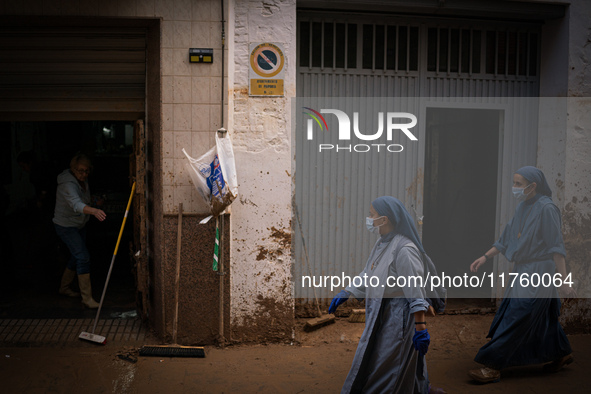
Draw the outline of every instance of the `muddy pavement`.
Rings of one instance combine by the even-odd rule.
[[[299,320],[293,345],[248,345],[230,346],[223,349],[207,346],[205,359],[137,357],[136,363],[119,358],[128,354],[133,361],[136,348],[119,344],[96,345],[81,341],[66,347],[17,347],[0,349],[0,392],[5,393],[253,393],[338,393],[349,369],[363,327],[363,323],[350,323],[345,319],[337,319],[336,323],[310,333],[300,331],[305,320]],[[466,371],[477,366],[472,359],[484,341],[493,314],[483,315],[443,315],[430,320],[429,327],[432,337],[432,342],[427,356],[430,379],[433,384],[444,388],[450,393],[545,393],[586,392],[591,364],[588,355],[591,351],[591,335],[569,335],[574,350],[575,362],[558,373],[547,375],[542,373],[541,366],[514,368],[504,371],[500,383],[482,385],[471,382]]]

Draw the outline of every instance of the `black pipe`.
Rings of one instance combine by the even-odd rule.
[[[225,91],[224,86],[224,78],[225,56],[225,31],[224,8],[224,0],[221,0],[221,34],[222,46],[221,48],[222,52],[221,57],[222,61],[221,80],[221,120],[220,127],[224,129],[224,95]]]

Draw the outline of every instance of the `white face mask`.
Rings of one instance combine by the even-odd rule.
[[[525,195],[524,190],[528,188],[531,184],[523,188],[512,187],[512,192],[515,198],[516,198],[520,201],[522,201],[526,199],[527,197],[531,192],[531,191]]]
[[[379,227],[386,223],[385,222],[380,225],[376,226],[374,226],[374,220],[379,219],[384,217],[386,216],[380,216],[382,217],[375,218],[367,217],[366,220],[366,226],[369,232],[377,234],[379,233]]]

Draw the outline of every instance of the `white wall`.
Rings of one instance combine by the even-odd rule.
[[[296,24],[296,0],[272,0],[258,1],[236,0],[231,3],[229,19],[232,25],[228,35],[230,48],[229,79],[230,112],[229,129],[234,146],[239,184],[239,198],[232,204],[231,289],[231,316],[234,333],[240,331],[240,327],[254,326],[278,313],[277,319],[293,316],[293,302],[291,296],[291,262],[289,246],[279,234],[289,237],[291,230],[291,107],[291,97],[295,96]],[[249,97],[249,43],[260,43],[264,42],[280,43],[284,49],[285,61],[285,98]]]

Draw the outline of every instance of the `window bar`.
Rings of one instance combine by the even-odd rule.
[[[473,53],[474,49],[473,48],[474,42],[473,44],[474,38],[474,32],[473,28],[470,28],[470,41],[469,56],[470,54],[469,61],[469,76],[472,77],[473,71]]]
[[[333,71],[336,70],[336,43],[337,39],[336,32],[336,24],[337,26],[336,20],[333,20],[333,62],[332,60],[333,67]]]
[[[451,67],[451,33],[452,29],[450,28],[448,28],[448,49],[447,56],[447,73],[448,77],[450,75]]]
[[[440,29],[441,28],[437,27],[437,42],[436,61],[436,75],[438,75],[439,71],[440,50]]]
[[[321,70],[324,70],[324,51],[325,37],[324,30],[325,24],[323,19],[321,22],[321,66]]]
[[[407,26],[407,43],[406,63],[406,73],[408,74],[410,66],[410,39],[411,31],[410,26]]]
[[[310,29],[309,36],[309,70],[313,69],[312,68],[313,60],[312,58],[313,54],[313,47],[312,49],[313,41],[313,35],[312,37],[313,31],[313,23],[310,19],[309,26],[309,31]]]
[[[462,72],[462,43],[463,45],[462,37],[463,39],[462,34],[463,30],[460,26],[459,31],[459,37],[458,48],[459,46],[458,53],[458,74],[459,76]]]
[[[527,32],[527,48],[526,57],[527,61],[526,66],[526,77],[529,77],[530,59],[531,50],[530,46],[531,34],[530,32]]]
[[[345,42],[344,67],[345,72],[348,68],[348,39],[349,41],[348,32],[348,22],[345,22]]]
[[[385,73],[387,70],[387,61],[388,63],[387,50],[388,44],[387,37],[388,29],[388,25],[387,22],[384,26],[384,67],[383,69]]]
[[[520,74],[520,38],[521,32],[517,31],[516,34],[516,66],[515,75],[517,78]]]
[[[508,28],[506,31],[506,41],[505,46],[506,44],[505,51],[505,77],[509,76],[508,75],[508,71],[509,53],[509,38],[510,34]]]
[[[356,39],[356,45],[357,51],[356,49],[355,64],[355,68],[359,67],[363,68],[363,36],[364,32],[363,25],[360,23],[356,24],[357,27],[355,41]]]
[[[373,23],[372,46],[372,72],[375,72],[375,65],[376,45],[376,27],[375,23]]]
[[[398,64],[398,56],[399,44],[398,46],[399,40],[399,27],[400,26],[396,25],[396,28],[395,33],[396,31],[395,38],[396,36],[394,48],[395,52],[395,69],[396,73],[399,69]]]
[[[495,33],[495,63],[494,72],[495,78],[498,74],[498,61],[499,56],[498,52],[499,40],[499,33],[497,30]]]

